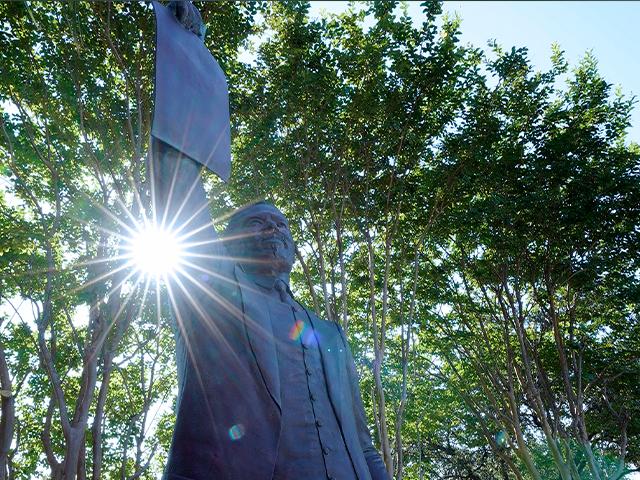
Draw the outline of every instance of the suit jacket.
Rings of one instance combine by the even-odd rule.
[[[220,304],[209,325],[182,317],[181,341],[186,343],[175,431],[166,472],[169,480],[241,479],[270,480],[275,466],[281,418],[280,385],[276,353],[269,316],[260,292],[255,289],[240,267],[235,266],[233,276],[238,285],[219,286]],[[317,333],[328,393],[359,480],[380,480],[388,478],[383,462],[372,444],[358,387],[358,378],[347,340],[339,325],[321,319],[308,310],[311,325]]]
[[[176,423],[165,473],[166,480],[271,480],[276,462],[281,425],[280,382],[276,350],[269,311],[265,306],[263,294],[238,265],[230,259],[222,243],[218,241],[205,207],[206,198],[199,176],[199,165],[162,142],[154,142],[151,170],[156,180],[156,194],[167,209],[169,218],[175,215],[177,225],[188,225],[194,233],[190,240],[199,260],[186,265],[169,287],[176,327],[179,388]],[[385,466],[372,443],[359,390],[357,373],[347,340],[339,325],[321,319],[308,310],[309,320],[317,334],[328,394],[359,480],[388,480]]]

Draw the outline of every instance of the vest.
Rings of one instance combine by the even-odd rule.
[[[276,347],[278,367],[280,375],[282,410],[282,425],[273,480],[286,480],[303,478],[307,480],[356,480],[356,475],[337,419],[327,392],[327,387],[318,345],[317,333],[313,329],[304,310],[296,311],[289,305],[269,296],[268,304]]]

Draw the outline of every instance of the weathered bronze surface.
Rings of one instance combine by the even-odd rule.
[[[221,68],[196,34],[182,26],[171,11],[158,2],[153,2],[156,20],[155,97],[152,136],[174,147],[214,172],[226,181],[230,174],[230,130],[228,92],[225,76]],[[188,21],[193,22],[193,17],[187,17]]]
[[[229,174],[228,108],[223,74],[198,37],[197,17],[183,10],[184,29],[169,10],[154,2],[158,19],[158,43],[156,101],[151,160],[159,216],[189,236],[190,261],[169,286],[175,322],[179,388],[175,428],[165,473],[166,480],[198,480],[227,479],[250,480],[389,480],[383,461],[373,447],[359,390],[357,373],[346,337],[338,324],[323,320],[295,300],[289,286],[289,276],[295,257],[295,245],[283,212],[265,201],[246,207],[230,217],[224,237],[219,237],[214,229],[200,175],[202,165],[226,179]]]

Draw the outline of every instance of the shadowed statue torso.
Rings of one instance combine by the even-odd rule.
[[[388,479],[384,464],[372,444],[358,387],[358,378],[346,338],[339,325],[321,319],[295,301],[289,288],[289,275],[294,259],[295,246],[285,217],[275,206],[263,202],[241,209],[231,217],[222,239],[213,227],[200,174],[201,165],[211,168],[211,163],[179,153],[180,147],[152,137],[150,169],[160,221],[181,230],[188,252],[181,269],[168,286],[176,328],[179,387],[176,424],[165,474],[168,480],[249,479],[304,479],[377,480]]]

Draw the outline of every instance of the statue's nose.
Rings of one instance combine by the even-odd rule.
[[[278,229],[277,224],[272,220],[266,220],[264,226],[264,230],[267,231],[277,231]]]

